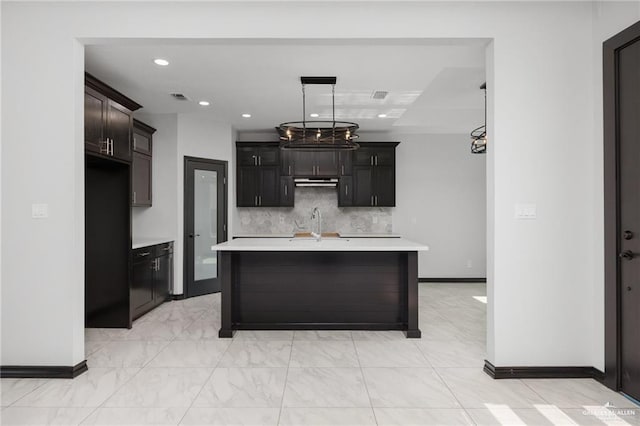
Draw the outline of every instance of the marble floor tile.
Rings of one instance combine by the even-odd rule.
[[[496,404],[484,409],[468,409],[467,411],[477,426],[510,425],[531,425],[542,426],[547,425],[551,426],[578,425],[603,425],[606,424],[596,417],[574,412],[567,412],[556,407],[541,407],[538,409],[525,409],[511,408],[502,404]],[[618,421],[611,423],[622,426],[626,424]]]
[[[477,336],[464,331],[447,321],[445,321],[438,323],[430,323],[426,324],[422,322],[419,323],[419,327],[422,333],[422,339],[433,340],[459,340],[464,341],[470,338],[476,338]]]
[[[287,372],[287,368],[216,368],[192,406],[199,407],[280,407],[282,400]]]
[[[121,388],[110,398],[105,403],[105,407],[157,407],[161,408],[176,407],[189,407],[195,399],[212,372],[213,368],[156,368],[146,367]]]
[[[296,426],[323,426],[344,425],[353,426],[376,425],[376,420],[372,408],[292,408],[286,407],[282,409],[280,417],[279,425]]]
[[[417,346],[425,356],[433,367],[475,367],[482,368],[486,357],[484,346],[477,342],[472,340],[468,340],[464,342],[456,340],[450,340],[442,341],[422,339],[415,342]]]
[[[57,379],[49,381],[16,402],[14,406],[37,407],[96,407],[100,405],[118,389],[138,372],[138,368],[90,368],[88,371],[73,379]]]
[[[157,355],[169,342],[164,341],[112,341],[92,354],[87,359],[88,368],[99,367],[143,367]]]
[[[105,346],[110,342],[108,341],[86,340],[85,341],[85,358],[87,358],[92,354],[96,352],[99,349]]]
[[[317,368],[289,368],[282,407],[370,407],[370,403],[360,368]]]
[[[435,409],[413,408],[374,408],[377,424],[381,426],[394,425],[402,426],[406,425],[423,426],[431,425],[446,426],[451,426],[474,425],[473,422],[463,409]]]
[[[345,330],[296,330],[294,334],[294,341],[298,340],[303,341],[323,341],[327,340],[332,341],[334,340],[339,341],[351,341],[352,339],[351,331]]]
[[[161,350],[159,354],[149,363],[149,367],[216,367],[227,348],[231,343],[231,339],[225,340],[204,340],[200,341],[188,340],[174,340]]]
[[[604,406],[607,402],[617,407],[632,408],[637,408],[640,416],[640,408],[632,402],[623,396],[609,389],[592,379],[524,379],[523,382],[549,403],[562,408],[584,408],[584,406]]]
[[[369,394],[373,407],[422,408],[461,408],[454,396],[432,368],[362,368]]]
[[[235,425],[258,426],[274,426],[278,424],[278,420],[280,408],[253,408],[249,409],[243,408],[220,408],[198,407],[191,407],[188,411],[180,424],[185,425],[203,426],[204,425]]]
[[[201,308],[191,309],[187,309],[179,307],[176,307],[168,309],[162,309],[163,305],[149,312],[138,319],[134,324],[138,324],[146,322],[170,322],[189,321],[193,321],[201,318],[206,311]]]
[[[427,359],[412,340],[406,341],[354,341],[359,361],[362,367],[431,367]]]
[[[187,319],[181,319],[183,320],[167,321],[163,322],[153,321],[137,323],[134,327],[128,330],[124,329],[112,329],[109,333],[111,336],[111,340],[135,340],[158,341],[170,341],[180,336],[185,328],[189,326],[194,321]]]
[[[291,353],[290,367],[359,367],[358,359],[353,341],[324,341],[320,344],[316,341],[300,341],[294,340]],[[366,344],[371,342],[362,342]]]
[[[486,404],[505,404],[510,408],[532,408],[536,404],[546,404],[544,400],[521,381],[513,379],[504,379],[496,380],[491,378],[479,368],[436,368],[437,372],[460,402],[464,408],[486,408]]]
[[[112,340],[110,332],[113,329],[99,328],[85,328],[85,342],[96,341],[104,342]],[[121,330],[127,330],[126,328]]]
[[[407,336],[401,331],[378,331],[360,330],[350,332],[354,341],[365,340],[363,341],[372,340],[376,341],[381,340],[389,341],[388,340],[396,341],[400,340],[405,341]]]
[[[178,338],[182,340],[188,339],[191,340],[219,340],[218,333],[221,327],[220,320],[213,318],[207,318],[204,316],[199,319],[194,321],[184,329]],[[227,341],[232,339],[223,339]]]
[[[18,407],[12,406],[2,410],[0,418],[0,423],[5,426],[16,425],[27,425],[31,426],[38,425],[62,425],[66,426],[79,424],[95,409],[91,407]]]
[[[49,381],[49,379],[14,379],[4,378],[0,380],[0,394],[1,406],[9,406],[18,400],[36,389],[42,385]]]
[[[218,366],[221,367],[284,367],[288,366],[291,352],[292,342],[290,341],[236,340],[234,339],[223,356]]]
[[[82,425],[101,425],[105,426],[130,425],[178,425],[180,421],[187,411],[186,407],[161,408],[149,407],[121,408],[123,407],[99,407],[86,419],[82,423]]]
[[[280,340],[278,341],[293,340],[294,331],[292,330],[238,330],[234,336],[234,340]]]

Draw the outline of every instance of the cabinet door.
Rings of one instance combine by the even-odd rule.
[[[340,151],[338,154],[339,176],[352,176],[352,163],[353,151]]]
[[[152,153],[152,137],[147,133],[137,129],[134,126],[133,133],[133,151],[149,155],[153,154]]]
[[[258,164],[259,151],[257,147],[237,147],[237,164],[240,166],[257,166]]]
[[[278,166],[280,157],[280,151],[278,147],[261,147],[259,153],[259,164],[257,165],[264,166]]]
[[[294,207],[294,184],[293,177],[289,176],[281,176],[280,179],[280,201],[279,205],[283,207]]]
[[[85,149],[94,152],[100,153],[101,147],[106,148],[105,144],[106,136],[105,132],[107,104],[107,97],[88,87],[85,87],[84,108],[84,122],[85,144]]]
[[[280,160],[280,174],[283,176],[292,176],[294,171],[293,166],[293,155],[294,151],[290,150],[279,150]]]
[[[369,166],[353,166],[353,206],[373,206],[373,167]]]
[[[133,188],[133,206],[152,206],[152,157],[137,152],[133,152],[132,170]]]
[[[375,200],[375,205],[382,207],[395,207],[395,172],[394,167],[388,166],[378,166],[374,168],[374,180],[373,184]]]
[[[343,176],[339,178],[339,183],[338,188],[339,192],[338,197],[338,206],[341,207],[353,206],[353,181],[351,176]]]
[[[335,177],[339,175],[338,170],[338,151],[327,151],[325,152],[314,152],[316,169],[315,170],[315,175],[321,177]]]
[[[130,142],[131,138],[132,122],[132,113],[126,108],[113,101],[109,101],[108,108],[108,132],[109,136],[113,141],[113,156],[122,160],[131,161],[131,146]]]
[[[134,251],[133,275],[131,285],[130,295],[132,318],[136,318],[152,308],[154,303],[154,268],[155,264],[151,247],[144,249]]]
[[[163,255],[156,258],[156,268],[154,278],[154,305],[159,305],[168,299],[171,289],[173,273],[173,254],[166,254],[168,255]]]
[[[294,176],[299,177],[311,177],[315,175],[315,159],[312,152],[302,151],[296,151],[292,151],[293,162]]]
[[[392,147],[388,148],[382,148],[376,149],[374,163],[375,166],[394,166],[395,162],[395,148]]]
[[[237,167],[237,207],[253,207],[258,205],[258,194],[259,196],[258,185],[259,169],[256,167],[251,166],[247,167]]]
[[[373,166],[373,158],[372,158],[375,154],[374,150],[370,148],[365,147],[361,147],[354,151],[353,156],[353,165],[365,165]]]
[[[261,207],[274,207],[279,206],[279,187],[280,183],[279,170],[277,166],[272,166],[268,167],[259,167],[260,172],[259,193],[258,205]]]

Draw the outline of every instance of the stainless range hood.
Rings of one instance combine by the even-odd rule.
[[[300,187],[336,187],[338,183],[338,178],[295,178],[294,181],[295,186]]]

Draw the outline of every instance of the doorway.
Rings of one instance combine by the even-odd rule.
[[[636,331],[640,321],[640,193],[638,189],[640,185],[640,122],[638,118],[640,109],[640,21],[604,43],[604,96],[605,188],[605,383],[611,388],[622,392],[635,399],[640,401],[640,334]]]
[[[185,285],[184,292],[185,297],[192,297],[221,291],[220,268],[220,254],[212,246],[227,240],[227,162],[209,159],[189,157],[185,156],[184,165],[185,176],[184,183],[184,281]]]

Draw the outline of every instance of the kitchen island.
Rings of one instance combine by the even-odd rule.
[[[236,330],[403,330],[408,338],[419,338],[421,334],[418,325],[418,286],[417,251],[427,251],[429,247],[401,238],[326,238],[319,241],[311,238],[242,238],[219,244],[214,249],[221,251],[222,304],[220,337],[232,337]]]

